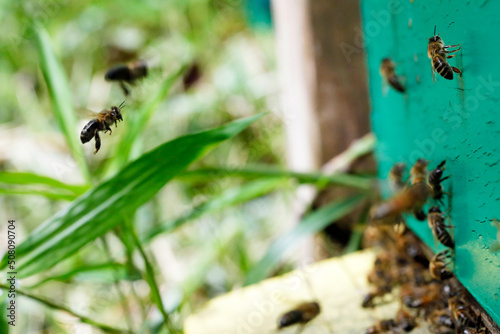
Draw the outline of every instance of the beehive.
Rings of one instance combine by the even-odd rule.
[[[378,140],[376,152],[380,178],[385,179],[393,163],[403,161],[409,166],[419,157],[431,160],[431,169],[446,158],[447,174],[452,177],[444,182],[445,189],[452,194],[441,207],[449,211],[456,245],[455,271],[458,278],[496,322],[500,324],[500,252],[494,252],[489,248],[497,238],[497,231],[489,219],[500,218],[500,70],[497,57],[500,52],[499,36],[500,22],[498,15],[500,3],[486,0],[471,1],[375,0],[363,0],[362,5],[364,44],[367,56],[372,113],[372,126]],[[428,38],[433,36],[435,26],[446,45],[461,44],[462,48],[449,63],[462,70],[464,76],[448,80],[438,75],[434,84],[431,73],[431,62],[427,55]],[[381,59],[391,57],[397,66],[397,72],[406,87],[406,93],[402,94],[385,86],[379,73]],[[426,224],[409,217],[408,224],[432,249],[436,250],[435,242]],[[360,32],[360,38],[340,46],[347,60],[355,52],[361,52],[363,39]]]

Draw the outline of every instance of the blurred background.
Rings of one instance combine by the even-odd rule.
[[[267,112],[263,118],[192,165],[188,171],[168,183],[151,200],[137,210],[133,222],[155,272],[156,281],[172,328],[163,325],[165,320],[153,301],[151,288],[144,276],[145,266],[137,251],[128,251],[119,228],[86,245],[75,254],[50,269],[21,281],[18,288],[41,298],[19,298],[17,333],[99,333],[107,328],[84,320],[81,314],[98,323],[139,333],[164,333],[182,330],[183,320],[211,298],[261,279],[290,271],[298,265],[360,249],[370,190],[366,182],[374,178],[375,167],[370,154],[373,146],[369,125],[366,76],[361,45],[353,44],[360,29],[358,1],[299,1],[290,7],[286,0],[225,0],[71,1],[61,0],[13,2],[2,0],[0,44],[0,98],[3,107],[0,116],[0,186],[1,236],[6,230],[6,219],[16,219],[18,244],[39,225],[67,206],[83,192],[115,175],[131,160],[176,137],[216,127],[236,119]],[[123,119],[111,135],[101,134],[102,149],[94,156],[94,140],[82,146],[78,139],[81,129],[100,111],[125,101]],[[352,205],[325,218],[315,230],[296,233],[291,239],[276,246],[276,240],[290,232],[306,214],[332,202],[364,193]],[[118,83],[103,79],[109,68],[142,59],[149,65],[149,75],[130,86],[131,95],[125,97]],[[346,174],[346,179],[327,180],[324,175],[334,173]],[[65,304],[74,314],[61,311]]]

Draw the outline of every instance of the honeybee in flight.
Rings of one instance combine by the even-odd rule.
[[[380,69],[380,73],[381,75],[388,84],[396,90],[403,93],[405,92],[405,88],[401,82],[400,81],[397,75],[396,76],[395,63],[389,58],[384,58],[381,63]]]
[[[418,220],[425,220],[426,216],[422,209],[426,202],[429,195],[429,187],[425,181],[427,177],[427,161],[423,159],[419,159],[412,167],[410,172],[411,184],[409,187],[405,188],[388,200],[378,205],[373,207],[370,211],[371,218],[374,223],[379,223],[392,217],[395,217],[394,221],[397,222],[400,215],[406,212],[412,212]]]
[[[115,124],[115,128],[117,125],[117,121],[122,121],[121,109],[125,108],[124,107],[124,101],[118,106],[112,106],[111,109],[106,109],[98,113],[96,118],[91,120],[86,124],[81,132],[80,137],[82,144],[85,144],[93,138],[95,138],[95,147],[96,149],[94,153],[95,154],[100,150],[101,144],[99,133],[100,131],[104,131],[105,134],[108,131],[112,132],[110,125]]]
[[[305,302],[300,304],[290,311],[285,313],[280,317],[278,325],[278,329],[280,329],[297,324],[306,324],[317,316],[320,312],[320,306],[318,302]]]
[[[451,262],[450,258],[451,254],[450,249],[448,249],[435,255],[431,260],[429,264],[429,269],[431,277],[435,279],[441,280],[445,280],[453,277],[453,273],[448,266]]]
[[[441,183],[445,180],[449,178],[451,176],[444,177],[443,179],[443,173],[445,169],[445,164],[446,160],[444,160],[438,165],[436,169],[432,170],[429,174],[428,179],[428,183],[431,189],[432,197],[437,200],[441,202],[442,197],[445,193],[443,187]]]
[[[139,79],[147,76],[148,72],[148,67],[145,61],[138,60],[127,64],[114,67],[108,70],[105,75],[105,79],[108,81],[118,81],[125,95],[128,96],[130,92],[125,83],[132,85]]]
[[[458,51],[462,48],[460,47],[454,50],[447,50],[448,48],[457,47],[461,44],[453,45],[446,45],[438,33],[436,36],[436,25],[434,31],[434,37],[429,38],[428,49],[428,56],[431,60],[432,66],[432,71],[433,81],[435,84],[435,72],[437,71],[440,75],[446,79],[451,80],[453,79],[453,72],[457,73],[461,75],[461,71],[457,68],[449,65],[446,59],[452,58],[456,55],[447,55]]]
[[[444,224],[445,219],[439,207],[435,206],[429,209],[428,218],[428,224],[435,238],[440,241],[443,245],[447,247],[454,248],[454,242],[449,233],[447,232],[446,227],[451,227],[453,226],[448,226]]]

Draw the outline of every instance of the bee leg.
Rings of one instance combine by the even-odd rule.
[[[95,155],[98,152],[101,146],[101,143],[100,138],[98,132],[96,132],[95,135],[95,147],[96,149],[94,153]]]
[[[452,56],[447,56],[448,59],[455,57],[457,55],[450,55]]]
[[[457,51],[461,49],[462,48],[461,45],[462,44],[458,44],[456,45],[447,45],[442,48],[445,49],[461,46],[459,47],[461,48],[459,48],[456,50],[454,51]]]
[[[440,179],[440,182],[444,182],[443,181],[450,178],[452,176],[450,175],[445,177]]]
[[[456,67],[452,67],[452,70],[456,73],[458,73],[462,78],[462,72]]]
[[[125,96],[129,96],[130,94],[130,93],[129,89],[128,89],[123,81],[120,81],[120,87],[121,87],[123,91]]]
[[[106,126],[106,132],[109,131],[110,131],[110,136],[112,134],[112,130],[106,123],[105,128]]]

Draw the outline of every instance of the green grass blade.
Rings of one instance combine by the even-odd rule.
[[[67,282],[74,281],[86,281],[110,283],[119,280],[127,280],[132,281],[140,279],[141,277],[139,273],[130,273],[126,265],[118,263],[104,263],[100,264],[79,266],[63,274],[46,278],[28,288],[31,289],[38,287],[48,282],[53,281]]]
[[[327,184],[350,187],[365,191],[373,191],[375,178],[370,178],[352,175],[344,173],[338,173],[327,175],[320,173],[303,173],[284,170],[269,166],[257,166],[248,168],[208,168],[186,171],[180,174],[177,178],[181,180],[202,179],[211,179],[215,177],[239,177],[249,179],[268,177],[279,177],[294,178],[300,183],[311,183],[323,186]]]
[[[29,195],[42,196],[52,200],[60,200],[71,201],[77,198],[78,196],[72,193],[69,193],[65,191],[60,191],[33,189],[20,189],[0,188],[0,194],[9,195]]]
[[[128,165],[112,178],[96,186],[75,200],[72,204],[44,222],[29,235],[27,239],[18,246],[16,250],[17,260],[20,264],[18,271],[19,277],[26,277],[47,270],[62,260],[78,251],[81,247],[105,233],[122,222],[125,217],[129,217],[142,205],[152,198],[163,186],[180,172],[184,170],[193,162],[222,142],[236,135],[264,114],[258,115],[235,121],[215,129],[194,134],[183,136],[163,144],[142,156]],[[3,257],[0,268],[5,268],[7,261],[7,257]]]
[[[85,323],[95,327],[107,333],[131,333],[128,331],[97,322],[85,316],[75,312],[69,308],[61,304],[59,304],[51,300],[33,294],[27,291],[16,288],[16,296],[23,296],[36,301],[52,309],[64,312],[78,318],[82,323]],[[9,291],[9,286],[0,283],[0,289],[5,291]],[[2,334],[5,332],[0,332]]]
[[[79,140],[79,131],[76,126],[77,122],[73,109],[71,94],[67,78],[62,66],[56,55],[47,32],[40,26],[36,26],[35,32],[40,65],[53,105],[54,112],[60,128],[64,135],[68,144],[70,150],[85,180],[90,183],[90,175],[83,152],[82,146]]]
[[[85,185],[73,185],[64,183],[55,179],[49,177],[27,172],[0,172],[0,183],[15,185],[42,185],[51,187],[53,189],[67,190],[79,195],[83,194],[89,187]]]
[[[147,101],[137,110],[127,112],[127,122],[128,126],[124,136],[118,145],[117,154],[110,164],[108,172],[112,172],[118,169],[127,163],[130,159],[136,139],[144,129],[147,123],[160,103],[167,97],[172,87],[185,71],[186,66],[182,66],[177,72],[165,79],[151,99]]]
[[[302,219],[299,224],[272,244],[263,257],[250,271],[247,276],[245,281],[245,285],[256,283],[267,277],[272,270],[289,251],[303,239],[323,229],[334,221],[346,215],[361,203],[366,197],[358,194],[349,198],[335,201],[309,214]]]
[[[169,315],[164,306],[160,291],[157,282],[156,282],[154,269],[135,231],[133,223],[130,219],[125,219],[127,231],[141,255],[144,261],[145,269],[144,277],[150,287],[151,293],[151,297],[153,301],[157,306],[164,319],[163,323],[166,327],[169,333],[176,333],[178,332],[175,327],[172,323],[170,319]]]
[[[148,232],[146,234],[142,239],[143,242],[148,242],[159,234],[169,232],[189,221],[197,218],[205,214],[216,212],[235,205],[243,203],[255,198],[262,196],[275,190],[284,187],[288,181],[280,178],[272,178],[252,182],[239,187],[231,188],[214,197],[186,212],[183,215],[176,219],[163,224]]]

